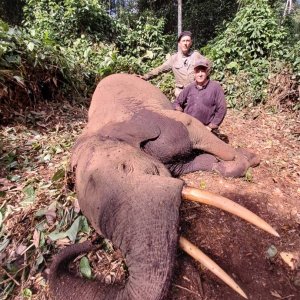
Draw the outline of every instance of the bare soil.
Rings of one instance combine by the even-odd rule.
[[[227,136],[230,144],[249,148],[261,156],[261,164],[249,172],[246,177],[237,179],[223,178],[215,174],[198,172],[182,177],[188,185],[204,189],[229,198],[244,206],[260,216],[272,225],[280,233],[280,238],[273,237],[238,218],[219,210],[202,205],[187,203],[182,203],[181,214],[181,234],[196,245],[222,267],[228,274],[234,278],[250,299],[257,300],[286,299],[293,300],[300,299],[300,144],[299,140],[300,130],[300,120],[297,116],[282,112],[277,114],[269,113],[258,109],[247,112],[230,111],[222,125],[221,131],[222,135]],[[203,268],[184,253],[179,250],[176,264],[176,268],[171,290],[168,299],[180,300],[187,299],[233,300],[242,298],[208,271]],[[290,267],[281,257],[281,252],[288,252],[292,258]]]

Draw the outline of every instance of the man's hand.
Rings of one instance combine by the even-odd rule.
[[[174,107],[174,111],[175,110],[182,112],[183,112],[182,106],[181,108],[179,105],[177,105]]]
[[[147,77],[144,75],[135,74],[136,76],[144,80],[147,80]]]
[[[216,125],[212,123],[211,123],[206,126],[210,128],[210,130],[217,130],[218,129],[218,125]]]

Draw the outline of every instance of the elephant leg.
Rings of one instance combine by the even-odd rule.
[[[183,164],[181,174],[184,174],[197,171],[212,171],[216,163],[217,165],[218,161],[215,156],[205,153],[203,154],[197,155],[194,159],[187,163]]]
[[[246,157],[251,167],[255,167],[259,165],[260,164],[260,160],[259,156],[251,152],[244,148],[237,148],[236,151],[242,155]]]
[[[225,177],[241,177],[245,175],[249,167],[251,166],[247,157],[239,152],[237,152],[237,155],[234,161],[220,161],[214,164],[213,169],[215,171]]]
[[[201,122],[194,118],[184,113],[178,111],[162,110],[161,114],[178,121],[184,124],[188,132],[189,137],[192,144],[193,149],[201,150],[207,153],[212,154],[222,160],[226,161],[230,161],[235,159],[236,155],[236,150],[228,144],[225,143],[216,136],[209,131],[207,129]]]
[[[206,153],[195,155],[192,159],[185,163],[181,164],[172,164],[167,166],[173,176],[179,176],[184,174],[193,172],[198,171],[214,171],[220,174],[225,177],[241,177],[245,175],[249,167],[253,167],[258,165],[260,161],[259,157],[245,149],[241,148],[237,148],[237,154],[234,160],[228,161],[219,160],[213,155]]]

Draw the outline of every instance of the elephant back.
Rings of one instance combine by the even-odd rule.
[[[171,103],[163,93],[158,88],[134,75],[124,74],[113,74],[100,81],[93,95],[88,115],[88,129],[89,133],[97,131],[107,124],[113,122],[123,122],[131,119],[133,115],[144,109],[148,109],[154,111],[158,111],[172,109]]]

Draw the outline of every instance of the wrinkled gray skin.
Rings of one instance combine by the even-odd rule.
[[[95,246],[89,242],[68,247],[62,251],[55,257],[50,270],[50,292],[53,299],[62,300],[74,299],[149,300],[164,299],[169,286],[178,238],[179,210],[183,180],[171,177],[195,170],[215,170],[225,176],[242,176],[250,165],[258,164],[256,156],[243,149],[237,151],[214,136],[197,120],[181,112],[173,111],[171,105],[167,99],[156,87],[134,76],[123,74],[116,74],[103,79],[95,90],[89,111],[88,123],[83,133],[74,146],[71,165],[76,172],[76,189],[81,210],[98,233],[111,240],[122,252],[128,268],[129,276],[124,286],[118,285],[106,285],[97,281],[91,281],[76,277],[69,273],[66,267],[67,263],[79,254],[92,250]],[[206,153],[195,156],[195,150],[202,151]]]

